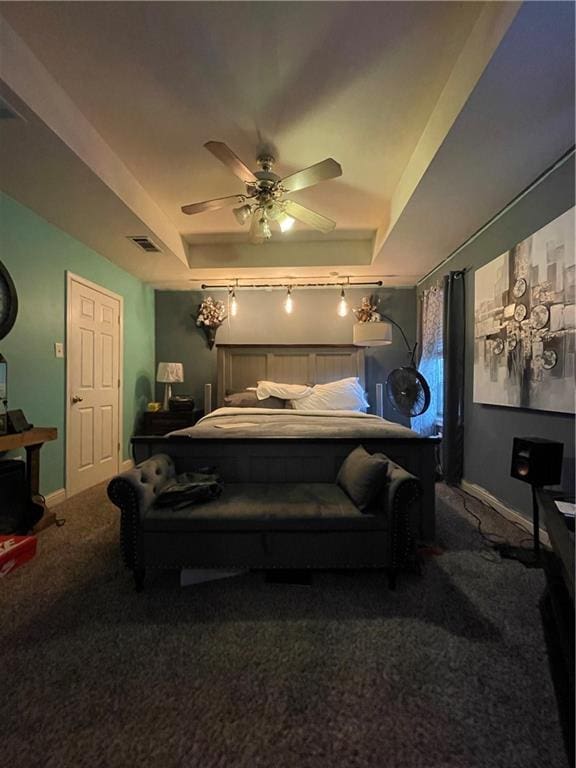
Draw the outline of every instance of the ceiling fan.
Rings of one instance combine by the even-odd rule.
[[[307,168],[282,178],[271,170],[276,159],[268,154],[262,154],[257,159],[260,170],[252,172],[224,142],[209,141],[203,146],[232,171],[246,186],[246,194],[238,194],[187,205],[181,208],[182,212],[190,215],[238,204],[241,206],[233,211],[238,222],[243,226],[251,217],[250,239],[253,244],[260,244],[272,237],[270,222],[276,222],[282,231],[288,231],[296,219],[324,233],[330,232],[336,226],[335,222],[316,212],[284,197],[285,195],[314,185],[320,182],[341,176],[342,172],[340,164],[330,157]]]

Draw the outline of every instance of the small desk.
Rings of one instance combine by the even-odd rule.
[[[536,489],[538,503],[544,511],[544,520],[553,550],[556,555],[561,566],[566,587],[569,591],[572,601],[574,601],[575,591],[575,574],[574,530],[570,536],[570,522],[564,517],[555,504],[555,500],[563,499],[560,495],[544,489]]]
[[[34,427],[29,430],[20,433],[0,435],[0,452],[25,448],[26,454],[26,479],[29,498],[39,494],[40,449],[45,442],[56,440],[58,436],[56,427]],[[45,527],[55,521],[55,516],[46,510],[42,518],[35,527],[35,531]]]

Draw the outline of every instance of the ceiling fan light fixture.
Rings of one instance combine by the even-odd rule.
[[[246,185],[246,193],[207,200],[182,206],[181,211],[185,214],[189,215],[218,210],[225,207],[239,205],[233,212],[238,224],[243,225],[251,218],[250,242],[257,245],[272,237],[270,222],[278,222],[281,232],[285,233],[298,221],[323,233],[331,232],[336,226],[335,222],[320,214],[284,196],[313,186],[323,181],[336,178],[342,175],[342,167],[332,158],[327,158],[313,165],[295,172],[284,178],[273,172],[274,157],[267,153],[256,158],[260,169],[254,172],[222,141],[208,141],[203,146]]]
[[[266,216],[268,220],[277,221],[283,212],[277,202],[267,203],[263,208],[263,212]]]
[[[252,212],[250,205],[246,204],[238,208],[233,209],[234,216],[240,225],[244,225],[250,216]]]
[[[254,215],[260,216],[258,223],[257,231],[259,236],[264,239],[268,240],[272,237],[272,233],[268,222],[264,213],[257,213]]]
[[[284,233],[289,231],[293,226],[296,220],[283,212],[278,215],[277,220],[280,226],[280,230]]]

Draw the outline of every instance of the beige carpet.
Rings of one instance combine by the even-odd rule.
[[[566,768],[538,609],[544,574],[501,559],[484,546],[456,491],[439,487],[438,540],[446,553],[426,560],[423,578],[410,574],[400,577],[397,591],[389,592],[383,573],[318,573],[310,588],[268,584],[259,572],[181,590],[176,574],[152,575],[143,594],[134,593],[130,574],[121,565],[117,541],[118,514],[100,485],[57,508],[65,523],[40,534],[37,558],[0,582],[2,670],[0,705],[0,745],[3,765],[13,768],[130,768],[144,766],[173,768]],[[469,507],[483,513],[486,529],[517,540],[526,535],[472,500]]]

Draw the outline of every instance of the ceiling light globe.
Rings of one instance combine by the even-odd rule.
[[[233,209],[234,216],[240,225],[244,225],[251,214],[251,209],[249,205],[244,205],[238,208]]]
[[[295,222],[293,218],[285,214],[278,217],[278,221],[281,231],[284,232],[291,230]]]
[[[269,225],[266,219],[262,218],[260,221],[260,232],[262,237],[267,240],[272,237],[272,233]]]

